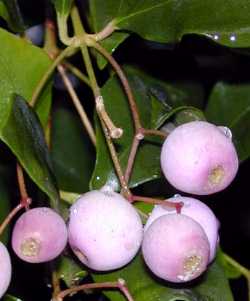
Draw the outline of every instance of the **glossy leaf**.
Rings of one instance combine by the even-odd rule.
[[[28,105],[23,98],[17,95],[13,95],[9,104],[9,110],[4,119],[0,119],[0,139],[10,148],[26,171],[32,179],[40,188],[43,191],[50,197],[53,206],[57,206],[58,196],[56,185],[51,170],[51,164],[47,147],[44,137],[41,125],[37,116]]]
[[[247,159],[250,155],[250,141],[249,137],[250,127],[250,84],[230,84],[221,82],[216,84],[210,96],[208,104],[205,112],[208,120],[217,124],[218,125],[226,126],[230,128],[232,132],[233,136],[233,140],[236,146],[240,160],[242,161]]]
[[[225,258],[224,253],[220,248],[217,253],[217,259],[221,266],[222,266],[226,276],[230,279],[234,279],[238,278],[243,275],[240,272],[240,271],[230,264],[229,263]]]
[[[156,300],[161,301],[205,301],[203,300],[215,301],[222,300],[233,301],[233,299],[228,282],[220,265],[216,262],[212,264],[206,274],[196,283],[188,285],[180,285],[178,289],[169,283],[158,280],[152,275],[146,267],[140,255],[138,255],[132,262],[124,268],[117,271],[106,274],[92,274],[96,282],[115,281],[120,278],[124,279],[135,301],[152,301]],[[113,301],[125,301],[125,299],[119,291],[105,291],[103,292]]]
[[[5,119],[8,113],[12,95],[14,92],[20,95],[29,101],[36,86],[43,75],[50,65],[51,61],[43,50],[16,36],[0,28],[0,38],[1,42],[0,53],[0,87],[1,85],[0,94],[0,122]],[[50,111],[51,97],[51,83],[48,84],[39,98],[36,106],[36,110],[43,125],[47,125],[48,116]]]
[[[83,193],[87,191],[89,182],[94,165],[94,150],[83,126],[76,116],[78,115],[64,109],[58,109],[53,113],[52,134],[52,140],[51,151],[55,173],[60,189],[68,191]]]
[[[20,298],[12,296],[12,295],[7,294],[7,295],[4,296],[2,301],[22,301]]]
[[[15,32],[20,32],[18,33],[24,32],[25,28],[24,21],[20,10],[19,5],[17,0],[2,0],[8,12],[8,19],[6,20],[12,31],[13,30]]]
[[[10,23],[10,17],[7,9],[4,3],[5,2],[0,1],[0,17],[4,19],[7,23]]]
[[[127,31],[139,34],[143,38],[159,42],[168,43],[175,43],[179,42],[183,35],[192,33],[206,36],[221,44],[232,47],[250,47],[250,31],[249,27],[250,9],[250,4],[248,0],[228,1],[215,0],[206,2],[198,0],[183,1],[167,0],[147,0],[133,1],[111,0],[104,1],[100,0],[90,0],[90,6],[93,31],[97,32],[104,28],[110,21],[115,20],[115,24],[121,31],[118,39],[118,35],[111,36],[102,43],[111,53],[127,36]]]
[[[68,16],[70,12],[71,7],[73,0],[52,0],[53,4],[54,3],[57,13],[62,16]]]
[[[175,83],[168,83],[152,77],[134,68],[126,68],[126,73],[128,77],[138,105],[143,125],[146,128],[158,128],[177,111],[180,105],[182,109],[186,108],[184,104],[191,104],[196,101],[193,91],[187,84],[183,85]],[[121,163],[124,169],[128,157],[134,133],[133,123],[127,99],[117,78],[113,76],[105,85],[102,89],[102,92],[107,110],[111,118],[117,126],[124,129],[124,133],[122,137],[116,141],[119,151],[119,155]],[[153,141],[152,140],[145,140],[141,145],[137,154],[130,184],[131,188],[143,183],[160,177],[161,173],[159,160],[162,140],[158,139]],[[112,163],[100,125],[101,124],[97,123],[96,136],[97,134],[97,154],[95,170],[92,176],[91,184],[91,188],[99,188],[105,184],[111,183],[118,189],[118,182],[114,172]]]
[[[85,277],[86,277],[87,273],[84,269],[83,271],[83,265],[79,264],[69,257],[63,256],[61,256],[57,264],[57,272],[59,276],[65,283],[68,287],[70,287],[77,284],[81,280]]]

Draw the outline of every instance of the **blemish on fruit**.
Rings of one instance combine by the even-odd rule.
[[[182,281],[187,281],[192,278],[193,275],[197,272],[198,272],[202,263],[202,259],[201,256],[195,255],[191,255],[186,258],[184,262],[183,271],[184,272],[183,275],[179,275],[176,277]]]
[[[225,173],[223,168],[222,166],[218,166],[216,167],[210,171],[210,174],[208,176],[208,180],[210,184],[215,185],[220,183],[224,177]]]
[[[21,251],[24,256],[33,257],[33,256],[37,256],[39,253],[41,248],[41,244],[39,240],[36,239],[31,237],[32,238],[27,238],[21,245]]]

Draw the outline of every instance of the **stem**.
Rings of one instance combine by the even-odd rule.
[[[162,205],[163,207],[174,208],[176,209],[177,213],[181,213],[181,209],[183,206],[184,205],[183,202],[174,202],[166,200],[160,200],[152,198],[140,196],[134,195],[132,195],[130,199],[131,201],[132,202],[137,201],[141,201],[145,202],[145,203]]]
[[[82,73],[79,69],[70,63],[65,61],[63,62],[63,66],[64,66],[78,78],[84,82],[84,83],[90,87],[91,87],[90,82],[87,76]]]
[[[96,146],[96,138],[94,130],[90,121],[89,120],[87,115],[72,85],[72,84],[68,78],[64,68],[62,65],[58,65],[57,68],[67,89],[68,93],[69,93],[73,103],[76,109],[85,128],[94,146]]]
[[[67,24],[68,15],[60,15],[58,12],[57,14],[57,20],[58,28],[59,38],[63,44],[67,45],[67,46],[71,45],[74,39],[75,38],[69,37],[68,33],[68,29]]]
[[[88,34],[88,38],[89,37],[95,40],[96,42],[101,41],[105,39],[111,35],[116,29],[115,20],[111,20],[100,32],[93,34]]]
[[[47,81],[54,71],[55,69],[60,63],[70,52],[70,51],[75,48],[72,46],[68,46],[70,47],[65,48],[56,58],[44,74],[43,76],[36,87],[33,93],[30,103],[31,106],[34,107],[39,96],[41,92]]]
[[[94,95],[96,104],[96,108],[99,114],[99,115],[104,121],[109,131],[112,138],[119,138],[122,134],[122,129],[116,127],[108,115],[105,109],[102,96],[101,97],[100,89],[98,85],[94,71],[89,53],[88,48],[85,42],[84,41],[87,36],[83,27],[81,21],[78,10],[76,6],[74,6],[71,13],[72,21],[76,36],[82,36],[82,42],[80,46],[85,65],[90,82],[91,87]]]
[[[90,82],[95,98],[99,97],[100,95],[100,89],[97,83],[97,82],[94,71],[89,54],[88,49],[85,43],[82,43],[80,48],[81,50],[85,65]],[[71,13],[71,15],[73,26],[76,36],[81,36],[82,34],[83,38],[86,34],[82,24],[81,21],[78,10],[76,6],[73,6]]]
[[[116,151],[111,138],[112,132],[119,132],[119,128],[113,127],[110,130],[110,124],[107,124],[107,115],[102,113],[104,112],[106,113],[103,102],[103,99],[101,95],[99,86],[98,86],[96,78],[90,57],[87,46],[84,42],[81,46],[81,50],[82,54],[85,64],[90,83],[95,99],[97,111],[102,127],[106,140],[111,156],[113,163],[121,185],[124,194],[128,196],[130,193],[126,182],[123,173]],[[82,25],[77,7],[74,6],[71,13],[72,21],[73,25],[76,35],[85,34],[84,29]],[[113,130],[116,129],[116,131]]]
[[[58,48],[57,47],[56,33],[56,29],[55,25],[53,21],[49,19],[46,19],[45,22],[44,26],[45,28],[45,40],[43,48],[44,49],[46,53],[48,53],[50,57],[54,58],[59,55],[57,54],[60,52]]]
[[[167,139],[168,133],[158,130],[152,129],[147,129],[141,128],[140,131],[144,136],[151,136],[151,135],[155,136],[159,136],[165,139],[166,137]]]
[[[61,301],[68,295],[87,289],[110,289],[114,288],[116,289],[120,289],[123,294],[124,294],[128,301],[133,301],[133,299],[129,292],[128,288],[126,287],[125,282],[124,280],[119,280],[116,282],[109,282],[97,283],[93,283],[85,284],[73,287],[72,287],[61,292],[54,298],[54,301]]]
[[[105,125],[104,121],[101,118],[100,120],[102,127],[106,140],[109,150],[111,156],[115,169],[117,175],[120,182],[122,188],[122,192],[126,198],[129,198],[131,194],[124,176],[123,171],[120,164],[115,148],[112,140],[109,134],[108,130]]]
[[[103,98],[100,94],[100,96],[96,98],[96,109],[100,117],[104,122],[109,131],[110,135],[113,139],[116,139],[121,137],[123,133],[123,131],[121,128],[117,128],[113,123],[106,111],[105,108],[103,100]]]
[[[60,280],[56,271],[53,271],[52,274],[52,289],[53,287],[52,299],[57,298],[57,297],[60,293]]]
[[[135,159],[136,155],[140,142],[140,141],[135,135],[133,139],[133,140],[129,156],[125,173],[125,179],[128,184],[131,175]]]
[[[247,278],[249,278],[250,280],[250,270],[249,270],[243,266],[234,259],[225,253],[223,251],[223,256],[226,261],[235,268],[243,275]]]
[[[16,168],[18,184],[21,197],[21,200],[24,200],[29,199],[29,198],[26,188],[24,177],[23,170],[21,166],[17,163]]]
[[[94,41],[93,39],[89,39],[89,46],[90,46],[94,47],[97,51],[103,55],[112,66],[116,72],[121,81],[122,84],[125,92],[128,98],[132,115],[135,127],[135,132],[137,133],[140,128],[142,128],[138,110],[132,91],[127,78],[125,74],[118,63],[116,61],[109,53],[108,51],[99,44]]]
[[[243,266],[234,259],[225,253],[223,251],[223,256],[226,261],[235,268],[245,277],[247,281],[248,291],[248,300],[250,301],[250,270],[249,270]]]
[[[14,216],[23,208],[25,207],[24,203],[19,203],[7,216],[0,226],[0,235],[1,235]]]

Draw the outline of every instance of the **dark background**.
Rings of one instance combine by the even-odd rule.
[[[120,63],[131,63],[136,64],[156,75],[169,79],[184,79],[193,80],[201,83],[204,89],[205,99],[207,99],[214,84],[219,80],[234,82],[250,82],[250,58],[232,49],[220,46],[202,37],[189,35],[183,38],[179,45],[170,45],[147,42],[136,36],[131,37],[119,47],[115,54]],[[250,159],[241,164],[236,178],[229,188],[217,194],[200,198],[208,204],[214,211],[221,223],[220,234],[220,242],[223,250],[246,267],[250,266],[249,256],[250,252],[250,218],[249,191],[250,179],[249,175],[250,165]],[[51,280],[40,276],[46,273],[47,265],[31,265],[22,262],[12,253],[13,261],[13,277],[10,292],[26,301],[40,301],[49,300],[50,289],[46,284]],[[45,1],[19,0],[20,7],[27,24],[33,25],[44,22],[45,17]],[[247,300],[247,288],[244,278],[230,281],[236,301],[242,301]],[[54,98],[60,97],[61,105],[67,107],[67,93],[54,88]],[[15,170],[14,159],[7,149],[1,145],[2,157],[13,166],[13,171]],[[107,70],[98,72],[102,82],[106,80]],[[13,190],[14,204],[19,191]],[[79,86],[78,93],[87,92]],[[79,58],[75,56],[74,61],[78,63]],[[157,187],[161,190],[162,184],[158,183]],[[89,106],[89,113],[93,108]],[[49,16],[53,17],[50,11]]]

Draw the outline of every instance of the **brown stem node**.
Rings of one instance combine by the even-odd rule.
[[[106,111],[105,106],[103,101],[103,97],[101,95],[97,97],[96,98],[96,109],[101,119],[102,119],[106,126],[108,130],[110,137],[114,139],[117,139],[121,137],[123,133],[123,130],[120,128],[116,127]]]

